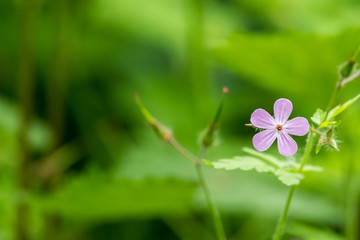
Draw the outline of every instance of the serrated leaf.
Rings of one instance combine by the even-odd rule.
[[[356,101],[360,98],[360,94],[357,95],[357,96],[349,100],[343,104],[335,107],[329,112],[327,117],[326,120],[327,121],[329,121],[333,119],[338,115],[345,110]]]
[[[280,168],[286,166],[284,165],[288,165],[272,155],[256,151],[252,149],[245,147],[242,150],[247,153],[253,155],[253,156],[261,158],[275,165]]]
[[[253,170],[260,172],[266,172],[274,174],[281,182],[288,186],[299,184],[302,179],[304,178],[303,174],[299,173],[298,170],[301,165],[292,161],[283,161],[279,159],[272,155],[258,152],[249,148],[243,148],[243,151],[254,156],[237,156],[232,158],[226,159],[221,159],[210,164],[215,168],[220,169],[231,170],[238,169],[246,171]],[[306,165],[303,170],[304,172],[313,171],[320,171],[323,169],[321,167],[309,165]]]
[[[259,159],[254,157],[244,156],[238,156],[231,159],[221,159],[215,162],[212,162],[214,168],[218,169],[222,169],[229,170],[238,169],[246,171],[253,170],[253,169],[259,172],[274,172],[276,168],[263,161]]]
[[[280,181],[286,185],[290,186],[293,185],[298,185],[303,178],[304,178],[303,174],[296,172],[291,172],[285,169],[278,169],[274,174],[277,176]]]
[[[319,125],[325,120],[326,116],[327,113],[321,109],[319,107],[311,118],[312,121],[318,125]]]

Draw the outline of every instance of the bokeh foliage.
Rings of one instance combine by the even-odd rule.
[[[292,116],[303,116],[309,119],[317,108],[325,108],[338,78],[337,67],[350,57],[360,44],[359,4],[356,0],[336,1],[236,0],[218,1],[172,0],[105,0],[73,1],[67,0],[43,1],[0,0],[0,239],[14,239],[16,232],[16,206],[23,201],[29,206],[29,239],[214,239],[205,200],[197,184],[195,172],[190,163],[167,145],[157,139],[146,125],[132,98],[133,93],[137,92],[153,115],[172,130],[179,141],[193,152],[197,152],[200,132],[210,123],[221,96],[221,88],[226,85],[230,90],[221,117],[222,121],[216,146],[210,149],[206,159],[211,161],[245,154],[242,147],[252,147],[251,141],[253,129],[245,127],[253,110],[260,107],[270,111],[275,100],[282,97],[290,99],[294,105]],[[355,103],[341,115],[342,122],[338,134],[341,152],[322,152],[311,157],[310,163],[322,167],[324,171],[307,173],[297,192],[290,214],[290,222],[285,238],[297,236],[303,239],[349,239],[355,230],[348,226],[359,214],[359,165],[356,160],[360,155],[359,103]],[[208,182],[220,209],[229,239],[268,239],[275,227],[277,218],[284,203],[287,190],[274,176],[240,171],[228,172],[204,166]],[[21,103],[20,64],[25,55],[21,47],[23,41],[30,43],[32,74],[35,80],[33,113],[27,136],[31,149],[31,160],[27,167],[29,187],[25,192],[18,188],[20,154],[22,150],[18,141],[23,109]],[[360,81],[353,81],[341,91],[340,101],[344,102],[360,93]],[[26,24],[23,19],[24,9],[33,12],[31,38],[22,40],[22,32]],[[296,137],[299,146],[298,157],[303,153],[305,137]],[[278,154],[274,145],[268,152]]]

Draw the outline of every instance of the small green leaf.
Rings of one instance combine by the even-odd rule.
[[[352,99],[348,100],[348,101],[341,105],[339,105],[332,109],[328,114],[326,121],[329,121],[333,119],[342,112],[346,109],[356,101],[360,98],[360,94],[357,95],[357,96]]]
[[[209,161],[205,159],[203,159],[203,162],[211,166],[211,167],[215,167],[212,162]]]
[[[320,128],[324,128],[330,126],[338,126],[339,124],[339,122],[338,121],[334,121],[328,122],[330,121],[326,121],[320,124]]]
[[[319,125],[325,120],[326,116],[326,112],[321,109],[318,108],[314,114],[311,118],[312,121],[318,125]]]

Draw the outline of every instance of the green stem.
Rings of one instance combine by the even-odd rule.
[[[341,88],[339,84],[341,82],[338,82],[335,87],[333,91],[332,96],[331,95],[330,100],[326,109],[327,111],[331,110],[331,109],[335,104],[336,102]]]
[[[20,6],[21,10],[19,22],[20,22],[20,52],[19,75],[19,87],[20,113],[21,117],[19,127],[19,154],[18,177],[18,191],[22,193],[24,196],[29,192],[30,188],[29,163],[31,160],[31,147],[28,141],[28,133],[33,112],[35,80],[34,73],[34,31],[36,14],[37,0],[31,1],[22,1]],[[29,231],[29,208],[25,196],[17,203],[16,209],[15,230],[15,240],[25,240],[29,239],[28,233]]]
[[[289,209],[292,199],[294,193],[296,189],[296,185],[292,185],[294,186],[291,186],[287,199],[285,207],[281,216],[279,219],[279,221],[275,232],[272,239],[275,240],[280,240],[282,236],[283,232],[286,222]]]
[[[220,214],[215,204],[215,202],[209,190],[205,181],[201,165],[196,165],[197,174],[199,179],[200,184],[202,188],[208,204],[208,206],[212,216],[216,232],[216,234],[219,240],[224,240],[226,239],[224,230],[221,219]]]
[[[294,193],[297,187],[297,185],[293,185],[290,189],[286,202],[285,207],[280,217],[274,234],[272,239],[275,240],[280,240],[282,236],[285,226],[289,209]],[[306,163],[311,151],[313,135],[313,132],[310,131],[309,135],[307,142],[306,148],[301,164],[298,170],[299,173],[301,173]]]
[[[201,165],[202,159],[205,155],[207,150],[207,148],[203,146],[200,151],[198,157],[196,157],[186,149],[179,143],[173,138],[168,142],[176,149],[176,150],[186,158],[193,162],[196,169],[200,185],[203,190],[206,199],[208,204],[208,206],[212,216],[216,232],[216,234],[219,240],[224,240],[226,239],[224,230],[221,219],[220,214],[216,206],[215,202],[207,185],[202,171]]]
[[[300,172],[301,173],[305,165],[310,154],[312,145],[312,141],[314,133],[310,131],[309,136],[307,142],[306,148],[301,164],[298,170],[298,172]]]
[[[171,146],[186,158],[190,160],[195,165],[199,164],[198,163],[198,158],[197,158],[173,138],[169,140],[169,142]]]
[[[202,159],[205,155],[207,150],[207,148],[203,146],[200,151],[199,155],[198,156],[198,164],[195,165],[200,184],[202,188],[208,204],[208,206],[212,216],[216,232],[217,238],[220,240],[225,240],[226,238],[225,232],[223,226],[218,208],[217,207],[209,189],[206,183],[202,169],[201,164]]]

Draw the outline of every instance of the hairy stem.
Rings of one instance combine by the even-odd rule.
[[[293,185],[290,189],[286,202],[285,207],[279,219],[278,224],[275,231],[272,239],[275,240],[280,240],[283,234],[287,218],[290,205],[295,191],[297,187],[297,185]],[[298,170],[299,173],[301,173],[306,163],[311,151],[313,135],[313,132],[310,131],[308,138],[306,147],[304,155],[302,159],[301,164]]]

